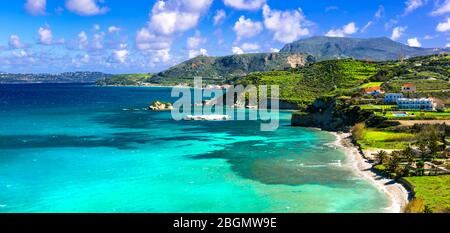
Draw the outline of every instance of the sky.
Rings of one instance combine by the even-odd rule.
[[[200,55],[219,56],[234,54],[265,52],[277,52],[287,43],[314,36],[351,37],[357,38],[386,37],[411,46],[439,48],[450,47],[450,0],[249,0],[87,0],[1,0],[0,5],[0,72],[23,73],[52,73],[72,71],[97,71],[109,73],[142,73],[157,72],[186,60]]]

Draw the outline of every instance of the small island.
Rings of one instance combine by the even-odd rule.
[[[155,111],[163,111],[172,110],[173,108],[172,104],[168,102],[157,101],[153,101],[148,108],[148,110]]]

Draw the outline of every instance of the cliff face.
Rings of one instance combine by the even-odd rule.
[[[297,112],[293,114],[291,122],[292,126],[310,127],[314,127],[329,131],[347,131],[355,124],[359,122],[365,122],[369,125],[374,125],[379,124],[384,120],[378,117],[377,117],[371,112],[363,110],[356,106],[350,106],[339,100],[332,98],[321,98],[316,100],[313,104],[309,106],[307,110],[302,112]]]

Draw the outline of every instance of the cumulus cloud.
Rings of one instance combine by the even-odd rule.
[[[443,22],[438,24],[436,28],[436,31],[441,32],[445,32],[450,30],[450,18],[447,18],[446,21]]]
[[[245,53],[244,52],[241,48],[237,47],[232,47],[232,53],[236,55],[240,55]]]
[[[264,24],[266,28],[274,33],[274,40],[284,43],[289,43],[294,41],[300,38],[300,37],[309,35],[310,33],[309,29],[304,27],[311,24],[306,18],[300,8],[292,11],[288,11],[272,10],[268,5],[264,5],[263,10]]]
[[[120,63],[125,63],[130,53],[129,50],[126,49],[127,45],[125,44],[121,44],[120,49],[114,50],[113,51],[113,57],[115,60],[116,61]]]
[[[27,1],[25,4],[25,8],[28,13],[32,15],[43,15],[45,14],[46,6],[46,0],[27,0]]]
[[[241,16],[237,22],[235,24],[233,28],[236,33],[237,39],[238,41],[243,38],[250,38],[257,35],[263,31],[263,27],[262,23],[257,21],[255,22],[250,19],[246,19],[245,16]]]
[[[261,47],[258,44],[254,43],[245,43],[241,45],[241,48],[245,51],[255,51],[259,49]]]
[[[165,2],[163,1],[158,1],[153,7],[149,24],[151,29],[157,33],[165,35],[170,35],[177,32],[183,32],[193,28],[198,24],[200,18],[204,11],[210,7],[212,0],[170,0]]]
[[[21,40],[19,36],[15,35],[11,35],[9,41],[9,47],[12,49],[18,49],[23,48],[25,47]]]
[[[240,10],[257,10],[261,8],[266,2],[266,0],[224,0],[224,4],[227,6]]]
[[[214,20],[214,25],[217,25],[223,22],[223,21],[226,17],[226,12],[223,10],[217,10],[213,18]]]
[[[112,34],[120,32],[121,28],[116,26],[111,26],[109,27],[108,28],[108,33]]]
[[[83,50],[88,48],[89,43],[88,41],[88,37],[86,33],[87,32],[81,31],[78,35],[78,48]]]
[[[351,22],[339,29],[332,29],[326,33],[326,36],[331,37],[344,37],[348,35],[351,35],[357,32],[359,30],[354,22]]]
[[[280,50],[275,48],[271,48],[270,50],[272,53],[276,53],[280,52]]]
[[[433,16],[443,15],[450,12],[450,0],[445,0],[445,2],[439,6],[433,11],[430,14]]]
[[[402,36],[405,31],[406,31],[407,27],[397,26],[399,27],[395,27],[393,30],[391,37],[392,40],[397,40]]]
[[[412,47],[421,47],[421,43],[419,41],[417,37],[413,38],[411,38],[407,40],[407,44]]]
[[[427,3],[428,0],[407,0],[405,3],[406,6],[405,7],[404,14],[402,15],[406,15],[410,13],[423,6]]]
[[[48,27],[40,27],[38,30],[38,40],[40,44],[47,45],[51,45],[53,42],[53,37],[51,29]]]
[[[66,3],[66,8],[71,11],[79,15],[85,16],[89,16],[102,14],[106,13],[109,9],[106,7],[102,7],[98,5],[98,2],[104,2],[100,0],[67,0]]]
[[[202,48],[198,50],[189,50],[188,58],[189,56],[189,58],[193,58],[201,55],[202,56],[208,56],[208,51],[206,49]]]

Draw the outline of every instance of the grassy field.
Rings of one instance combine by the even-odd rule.
[[[398,110],[401,112],[405,112],[410,116],[404,117],[398,117],[394,116],[392,111],[388,111],[384,116],[380,111],[376,113],[377,115],[386,117],[390,120],[450,120],[450,112],[446,111],[444,112],[422,111],[416,111]]]
[[[403,149],[411,143],[415,142],[416,135],[409,133],[403,133],[388,131],[382,131],[374,129],[365,129],[363,134],[363,138],[358,141],[363,149],[372,149],[376,148],[385,149]]]
[[[446,210],[450,209],[450,175],[443,176],[433,176],[411,177],[406,177],[405,179],[415,186],[416,197],[421,198],[425,201],[425,205],[427,205],[435,212],[442,212]]]
[[[364,84],[359,87],[362,88],[368,88],[373,87],[380,86],[384,83],[382,82],[370,82],[365,84]]]

